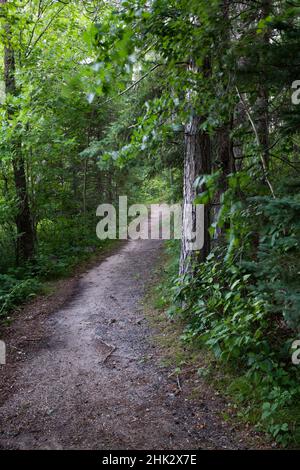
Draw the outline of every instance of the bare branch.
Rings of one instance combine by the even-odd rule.
[[[38,36],[30,47],[30,43],[25,54],[25,57],[28,58],[31,53],[34,49],[34,48],[40,40],[48,30],[52,24],[67,4],[63,4],[63,6],[57,10],[45,27]],[[35,28],[37,24],[38,23],[36,23]]]

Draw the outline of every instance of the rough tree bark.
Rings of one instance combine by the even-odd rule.
[[[222,203],[221,202],[223,193],[228,189],[228,183],[227,176],[234,171],[233,154],[232,141],[231,143],[230,133],[232,126],[231,124],[226,124],[219,129],[214,137],[213,143],[215,148],[216,160],[214,163],[214,170],[220,170],[221,174],[219,184],[219,188],[214,197],[213,202],[213,206],[211,212],[211,216],[212,222],[216,222],[218,218]],[[212,238],[212,246],[216,246],[224,237],[226,226],[222,229],[217,227]]]
[[[258,87],[258,96],[256,102],[257,113],[258,117],[256,125],[265,163],[267,169],[269,166],[269,160],[270,158],[269,151],[269,92],[268,87],[265,82],[267,64],[264,63],[264,54],[261,54],[260,60],[261,64],[260,77]],[[260,19],[265,19],[271,14],[272,8],[272,0],[263,0],[262,3]],[[270,43],[270,34],[267,28],[261,37],[261,47],[264,48]]]
[[[195,189],[194,184],[196,177],[211,173],[211,156],[212,156],[210,135],[201,129],[201,124],[206,116],[200,116],[194,111],[190,120],[185,127],[184,175],[183,188],[183,205],[182,236],[180,262],[179,272],[181,276],[192,271],[194,264],[205,260],[210,251],[210,237],[209,233],[210,219],[210,209],[209,205],[205,205],[204,210],[204,223],[203,230],[204,240],[203,247],[200,251],[194,251],[189,249],[189,245],[190,227],[195,232],[196,224],[196,210],[192,214],[192,224],[189,223],[188,212],[188,205],[193,204],[197,193],[202,192],[203,188],[199,187]],[[204,78],[209,78],[211,71],[210,57],[206,57],[203,62],[202,70]],[[194,64],[193,59],[188,67],[196,74],[198,69]]]
[[[222,177],[221,192],[224,192],[227,188],[227,176],[232,172],[233,168],[233,161],[232,144],[230,134],[232,127],[233,116],[231,114],[227,120],[217,133],[216,137],[217,147],[217,157],[220,163],[220,167],[222,171]],[[230,0],[223,0],[222,5],[222,14],[223,18],[224,28],[222,32],[222,42],[224,48],[229,48],[230,42],[230,25],[229,14]],[[225,89],[223,93],[226,93]]]
[[[183,275],[189,271],[193,265],[195,261],[204,261],[210,250],[210,239],[208,230],[209,226],[209,207],[205,205],[204,212],[204,245],[200,253],[196,251],[190,251],[188,244],[189,223],[188,222],[188,212],[187,208],[189,204],[193,204],[197,193],[201,188],[196,191],[194,184],[195,180],[198,176],[210,173],[211,159],[211,144],[209,135],[200,129],[201,118],[197,116],[193,116],[190,121],[186,126],[185,131],[185,145],[184,168],[184,183],[183,206],[183,228],[181,248],[180,267],[180,274]],[[193,228],[195,228],[195,220],[192,221]],[[195,219],[195,213],[193,213],[193,219]]]
[[[11,142],[12,162],[15,186],[18,203],[16,218],[17,236],[17,251],[16,255],[17,263],[21,264],[31,259],[34,255],[35,239],[29,203],[24,156],[22,155],[21,140],[19,136],[15,135]],[[8,22],[5,26],[5,31],[6,37],[4,49],[4,71],[5,93],[14,97],[18,96],[18,92],[15,75],[16,71],[14,50],[11,41],[11,29]],[[12,119],[15,112],[13,107],[10,103],[8,106],[8,118]],[[5,5],[8,0],[0,0],[0,4]]]

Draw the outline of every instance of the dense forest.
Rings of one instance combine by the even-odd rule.
[[[112,242],[96,239],[96,208],[101,203],[118,204],[119,195],[127,195],[131,203],[183,203],[182,242],[167,242],[167,275],[160,290],[166,312],[173,320],[183,321],[182,342],[205,349],[212,361],[206,372],[207,380],[214,381],[214,370],[223,370],[222,390],[232,401],[239,419],[255,426],[281,445],[298,446],[300,441],[300,367],[291,360],[300,325],[300,5],[294,0],[115,0],[0,0],[1,51],[0,112],[0,314],[4,328],[15,308],[43,290],[47,281],[71,275],[76,267]],[[204,245],[200,251],[188,251],[186,205],[204,203]]]

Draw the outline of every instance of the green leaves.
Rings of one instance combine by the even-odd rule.
[[[265,33],[268,28],[270,23],[272,22],[272,18],[269,14],[268,16],[261,19],[259,21],[257,25],[257,33],[260,34]]]
[[[6,315],[12,311],[16,306],[27,301],[31,298],[35,296],[41,289],[41,284],[38,280],[34,278],[30,278],[21,280],[9,275],[0,275],[0,317]]]
[[[231,372],[231,383],[228,391],[231,400],[242,402],[240,415],[246,420],[253,420],[252,412],[256,410],[255,421],[258,427],[266,431],[282,445],[286,445],[292,441],[292,429],[300,427],[300,422],[294,423],[293,404],[300,398],[299,371],[292,367],[288,348],[283,357],[280,343],[276,345],[276,336],[279,331],[273,317],[268,311],[267,300],[256,292],[253,277],[238,265],[223,261],[222,252],[218,249],[201,265],[196,267],[195,275],[179,279],[175,289],[177,306],[185,305],[183,310],[179,308],[179,313],[185,317],[188,324],[181,339],[187,342],[193,341],[211,350],[218,361],[229,365]]]

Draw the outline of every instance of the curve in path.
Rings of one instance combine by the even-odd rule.
[[[158,364],[157,351],[148,339],[152,335],[149,326],[144,318],[141,302],[153,268],[161,254],[162,241],[129,241],[118,253],[112,255],[81,278],[76,295],[65,307],[57,311],[46,320],[47,341],[18,368],[17,391],[7,399],[0,409],[0,447],[7,449],[194,449],[201,447],[235,447],[230,438],[221,431],[219,420],[207,410],[209,425],[206,431],[197,430],[197,422],[191,402],[182,394],[176,396],[170,390],[170,380],[165,372]]]

